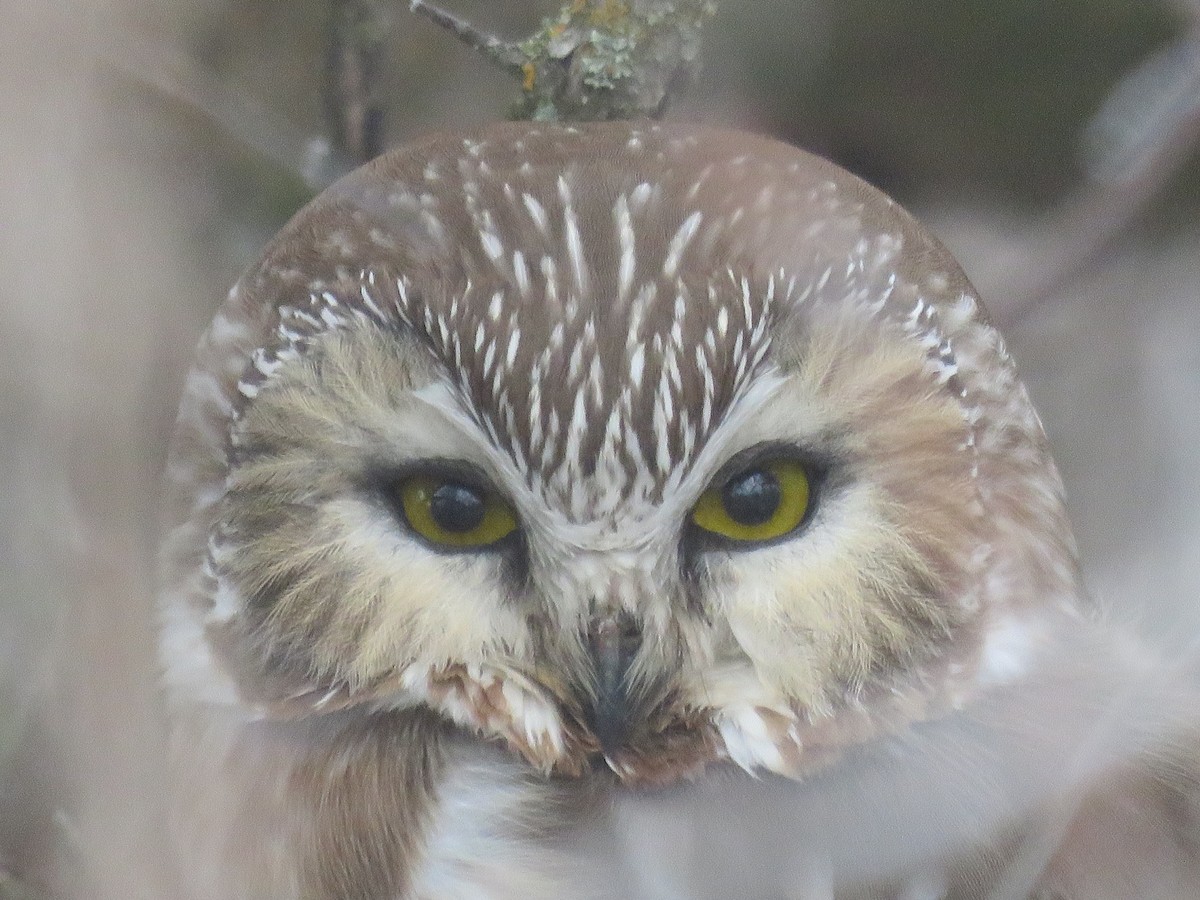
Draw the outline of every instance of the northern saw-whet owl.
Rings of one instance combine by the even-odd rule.
[[[1161,686],[1130,651],[1098,636],[1084,599],[1060,483],[1040,424],[1001,340],[952,256],[886,196],[828,162],[769,139],[701,127],[614,122],[574,126],[508,124],[430,138],[385,155],[337,183],[295,217],[233,290],[205,336],[187,383],[169,467],[161,614],[177,787],[174,826],[187,888],[197,898],[1117,897],[1141,875],[1117,848],[1194,840],[1176,784],[1130,762],[1161,722],[1135,714]],[[1165,884],[1194,884],[1194,853],[1152,862]],[[1161,789],[1173,811],[1122,815],[1121,796]]]

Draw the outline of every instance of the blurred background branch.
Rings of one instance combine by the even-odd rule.
[[[377,7],[375,0],[330,0],[330,33],[326,72],[325,113],[329,128],[329,156],[334,160],[346,160],[353,168],[382,153],[384,103],[381,95],[380,72],[386,64],[385,51],[389,23]]]
[[[263,160],[282,171],[302,178],[309,191],[315,193],[329,183],[326,169],[351,168],[349,161],[335,163],[331,139],[313,136],[290,122],[270,105],[266,99],[230,85],[220,72],[181,48],[158,42],[131,29],[123,30],[103,29],[96,37],[101,63],[167,99],[192,110],[213,126]]]
[[[1025,246],[1019,250],[1001,325],[1012,325],[1060,293],[1065,283],[1096,262],[1096,257],[1137,220],[1177,174],[1200,143],[1200,13],[1193,7],[1195,23],[1180,39],[1153,53],[1147,60],[1119,80],[1083,133],[1084,179],[1064,203],[1035,226]]]

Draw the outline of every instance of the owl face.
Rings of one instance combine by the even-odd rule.
[[[885,197],[827,163],[775,142],[721,131],[625,124],[557,128],[511,125],[430,140],[387,156],[340,182],[296,218],[235,290],[201,352],[193,408],[184,407],[175,459],[179,524],[167,548],[180,574],[168,595],[164,653],[183,691],[202,691],[257,716],[312,716],[343,709],[430,708],[448,721],[506,743],[540,769],[580,774],[602,758],[623,780],[671,781],[719,759],[793,775],[842,745],[960,700],[998,671],[994,635],[1008,635],[1027,597],[1075,596],[1072,548],[1016,541],[1033,517],[1063,525],[1060,492],[1038,425],[1000,344],[951,258]]]

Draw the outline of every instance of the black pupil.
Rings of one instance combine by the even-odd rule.
[[[761,525],[769,521],[778,510],[781,500],[781,491],[779,483],[775,476],[768,471],[756,470],[736,477],[728,482],[722,490],[722,498],[725,510],[732,519],[739,524],[749,526]]]
[[[443,483],[434,490],[431,500],[430,509],[431,516],[438,526],[449,532],[464,533],[472,531],[483,522],[485,511],[484,498],[478,490],[461,484],[451,483]]]

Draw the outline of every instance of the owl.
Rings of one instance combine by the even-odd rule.
[[[173,832],[184,896],[208,900],[400,898],[1187,897],[1199,895],[1198,821],[1182,676],[1102,626],[1085,598],[1060,482],[1041,425],[1002,341],[954,258],[892,200],[829,162],[764,137],[703,127],[630,122],[580,125],[505,124],[428,138],[385,155],[332,186],[293,219],[234,288],[206,333],[186,385],[167,473],[160,630],[174,771]]]

